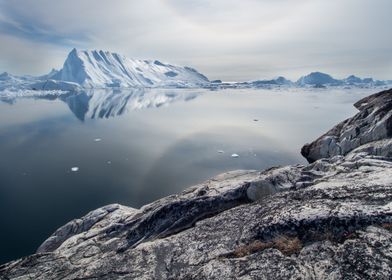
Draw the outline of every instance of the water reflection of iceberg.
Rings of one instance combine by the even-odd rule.
[[[17,98],[26,98],[45,99],[52,100],[59,99],[65,102],[77,118],[82,121],[86,119],[93,119],[108,118],[122,115],[126,112],[142,109],[155,108],[166,106],[172,103],[180,101],[188,101],[197,97],[200,93],[200,91],[188,89],[162,89],[129,88],[125,89],[93,89],[84,91],[72,92],[54,92],[34,91],[17,92],[8,95],[0,96],[0,100],[10,104],[14,104]]]
[[[79,120],[83,120],[87,118],[95,119],[100,118],[106,118],[119,116],[126,112],[140,109],[155,108],[166,106],[174,102],[181,101],[188,101],[197,97],[198,93],[191,91],[146,89],[138,88],[136,89],[126,89],[122,90],[118,89],[106,89],[86,91],[73,95],[63,97],[62,100],[66,102],[71,110]]]

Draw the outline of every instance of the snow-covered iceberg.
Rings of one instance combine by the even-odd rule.
[[[304,76],[303,76],[297,80],[296,85],[300,87],[325,87],[332,86],[355,87],[379,87],[391,85],[391,81],[374,80],[373,78],[360,78],[354,75],[351,75],[346,78],[342,79],[337,79],[328,74],[320,72],[313,72],[309,74]]]
[[[0,91],[8,90],[9,91],[15,91],[21,89],[29,89],[30,85],[38,80],[36,77],[30,76],[21,76],[13,75],[7,72],[4,72],[0,74]]]
[[[295,82],[292,81],[282,76],[272,79],[264,79],[241,82],[223,82],[219,80],[211,82],[211,88],[261,88],[265,89],[284,88],[317,88],[338,87],[349,88],[353,87],[366,88],[384,88],[392,86],[392,80],[376,80],[372,78],[361,78],[351,75],[343,79],[337,79],[328,74],[320,72],[312,72],[301,77]]]
[[[255,87],[257,88],[262,87],[262,88],[274,86],[293,86],[293,82],[285,78],[285,77],[280,76],[278,77],[273,79],[261,80],[257,80],[246,82],[240,83],[241,85],[249,87]]]
[[[80,90],[80,85],[76,83],[64,81],[60,81],[49,79],[48,80],[40,81],[31,84],[30,86],[32,90],[50,91],[53,90],[71,91],[75,91]]]
[[[0,74],[0,91],[39,90],[43,90],[48,91],[53,90],[72,91],[79,90],[83,88],[128,88],[132,87],[155,88],[181,88],[208,87],[210,83],[207,77],[193,68],[185,66],[179,66],[161,62],[157,60],[149,60],[131,59],[119,54],[100,50],[81,50],[73,49],[68,55],[61,70],[52,69],[48,74],[40,76],[18,76],[10,74],[6,72]]]
[[[335,79],[330,75],[325,73],[317,72],[313,72],[309,74],[300,78],[299,79],[296,83],[299,86],[305,86],[307,85],[318,86],[333,85],[331,86],[342,85],[343,81]]]
[[[127,87],[196,87],[205,86],[209,84],[208,78],[196,70],[192,68],[163,63],[157,60],[147,60],[131,59],[119,54],[106,51],[88,50],[79,50],[73,49],[69,54],[62,69],[52,77],[52,79],[73,82],[87,88]]]

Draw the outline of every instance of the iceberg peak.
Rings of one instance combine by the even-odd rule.
[[[52,78],[60,80],[77,83],[84,87],[94,88],[117,87],[190,87],[203,86],[209,83],[208,78],[192,68],[173,65],[163,63],[157,60],[142,60],[129,58],[119,54],[101,50],[77,50],[75,47],[68,55],[62,70]]]

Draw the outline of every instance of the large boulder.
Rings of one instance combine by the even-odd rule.
[[[359,101],[354,105],[360,112],[353,117],[342,122],[313,142],[304,146],[301,151],[302,155],[311,163],[319,159],[331,157],[338,155],[344,155],[356,148],[367,143],[392,137],[392,89],[390,89],[367,97]]]

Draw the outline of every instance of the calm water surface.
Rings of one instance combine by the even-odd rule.
[[[0,263],[32,253],[55,229],[72,219],[82,216],[89,211],[110,203],[119,203],[134,207],[139,207],[163,196],[181,191],[186,187],[200,182],[225,171],[237,169],[261,169],[276,165],[306,163],[299,153],[301,145],[314,139],[337,123],[357,112],[351,104],[375,90],[223,90],[219,91],[197,90],[139,90],[110,91],[99,90],[60,96],[47,96],[24,98],[4,98],[0,104]],[[72,172],[71,167],[79,167],[78,172]],[[232,153],[238,154],[240,158],[231,158]]]

